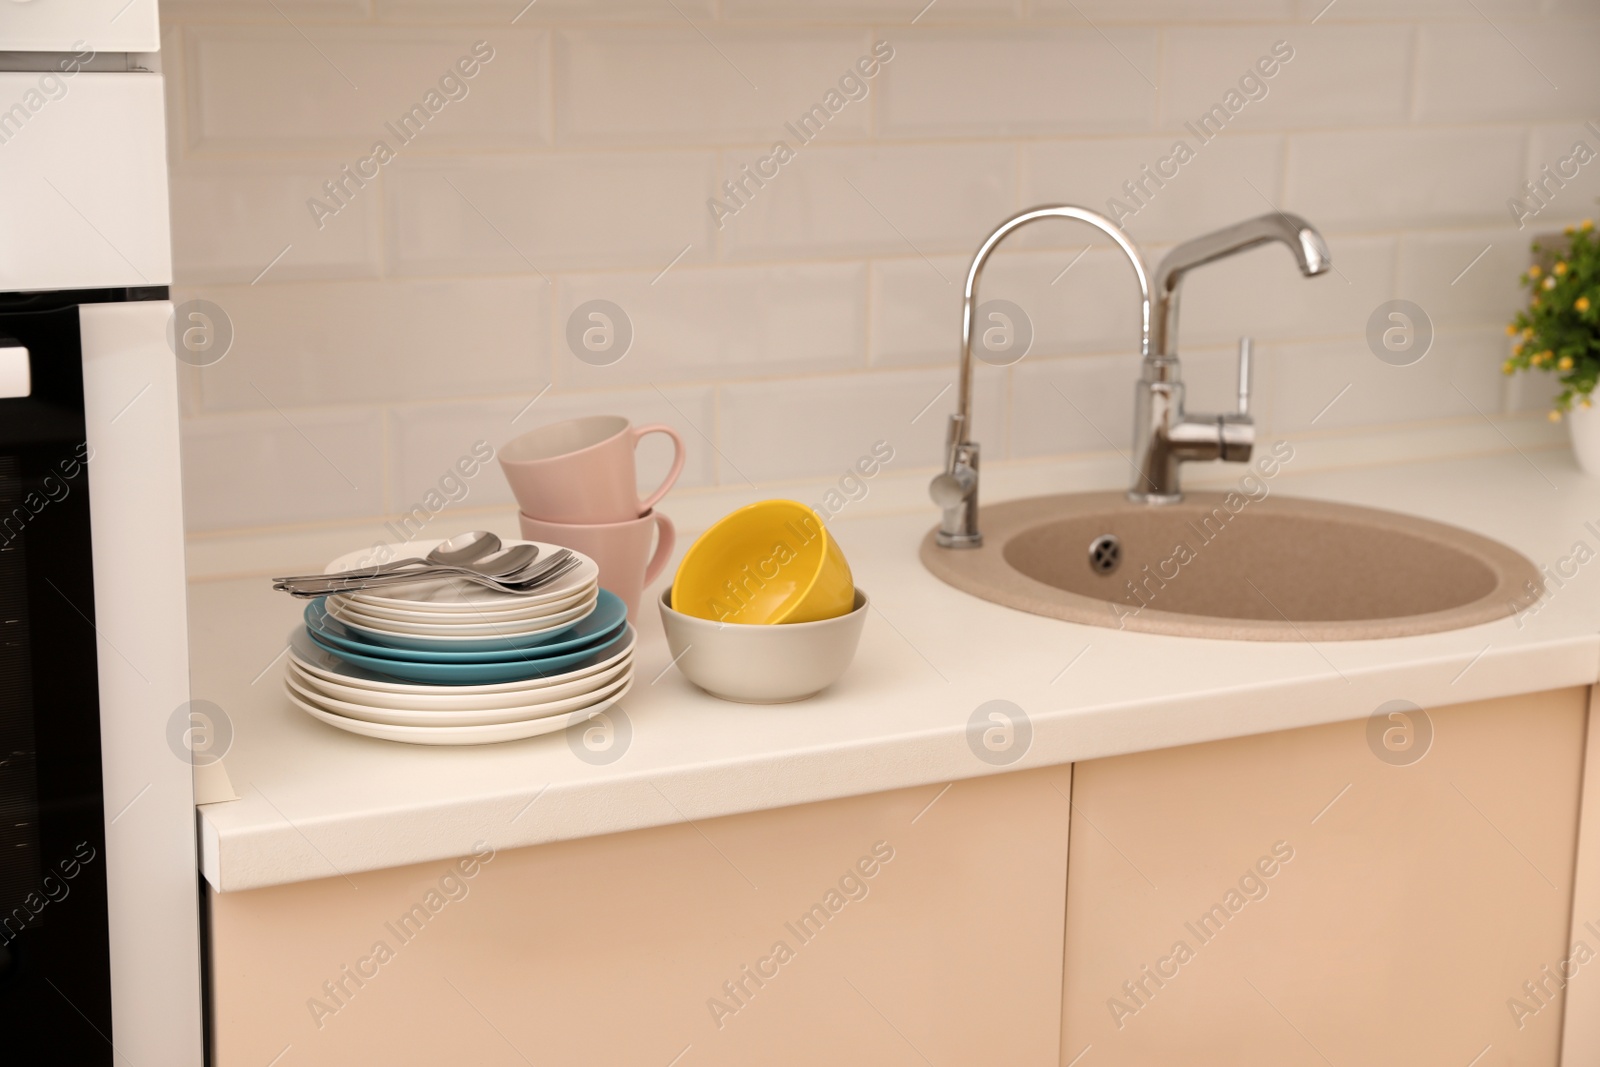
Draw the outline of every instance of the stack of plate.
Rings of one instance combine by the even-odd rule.
[[[598,567],[585,557],[576,569],[530,594],[503,593],[456,580],[436,580],[317,599],[305,610],[305,626],[292,632],[285,687],[292,702],[323,722],[365,736],[421,744],[461,745],[507,741],[553,732],[592,717],[622,697],[631,686],[634,637],[621,599],[597,586]],[[353,553],[328,565],[333,572],[359,565],[361,553]],[[558,551],[556,546],[539,544],[541,555]],[[431,544],[410,545],[425,553]]]

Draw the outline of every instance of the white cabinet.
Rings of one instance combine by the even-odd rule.
[[[152,73],[79,73],[68,78],[53,72],[0,72],[0,291],[162,285],[171,282],[162,77]],[[0,12],[26,5],[0,0]]]
[[[100,53],[119,52],[155,52],[160,49],[157,0],[0,0],[0,51],[36,51],[69,52],[79,50],[81,41]]]

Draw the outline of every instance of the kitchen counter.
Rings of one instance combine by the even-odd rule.
[[[857,659],[841,683],[810,701],[752,707],[719,701],[693,687],[672,666],[653,604],[642,613],[635,687],[622,704],[631,735],[620,758],[600,767],[578,759],[563,734],[475,748],[423,748],[366,739],[331,729],[296,709],[282,694],[282,651],[302,607],[258,578],[195,582],[190,589],[194,696],[222,707],[235,735],[224,763],[240,799],[201,806],[201,866],[210,885],[224,892],[330,877],[467,854],[480,841],[499,850],[887,790],[1368,716],[1388,700],[1403,699],[1427,708],[1600,681],[1600,484],[1581,475],[1564,449],[1379,467],[1282,473],[1272,491],[1388,508],[1462,526],[1505,542],[1558,578],[1536,612],[1463,630],[1382,641],[1295,643],[1211,641],[1125,632],[1027,615],[961,593],[933,578],[916,558],[919,541],[936,518],[930,506],[901,515],[840,516],[831,524],[873,606]],[[1020,760],[1000,767],[979,759],[966,742],[967,721],[981,704],[1000,698],[1023,708],[1033,738]]]

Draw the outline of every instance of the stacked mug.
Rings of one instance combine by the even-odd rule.
[[[677,480],[685,461],[684,442],[671,427],[659,424],[635,427],[625,417],[600,415],[546,425],[515,438],[499,450],[498,460],[519,504],[523,538],[569,547],[597,561],[600,585],[624,600],[629,620],[636,620],[642,590],[662,572],[675,546],[675,530],[669,518],[653,509]],[[636,482],[636,451],[639,440],[652,433],[665,434],[674,444],[674,458],[668,475],[654,491],[641,498]]]

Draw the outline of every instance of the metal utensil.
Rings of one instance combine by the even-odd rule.
[[[501,550],[502,543],[499,537],[491,532],[478,530],[456,535],[443,541],[422,557],[416,557],[339,572],[290,576],[275,578],[273,582],[292,582],[331,579],[354,575],[373,576],[393,572],[413,565],[424,564],[447,566],[469,566]]]
[[[278,581],[274,587],[298,597],[307,598],[392,586],[413,584],[418,581],[446,578],[463,580],[504,592],[525,593],[553,582],[583,563],[582,558],[565,549],[536,562],[525,554],[518,568],[504,569],[503,558],[520,548],[532,549],[536,546],[516,546],[496,560],[478,569],[456,568],[433,568],[341,580],[333,583],[314,581]]]
[[[378,585],[410,584],[419,581],[445,577],[471,577],[475,575],[495,579],[509,579],[528,569],[540,553],[537,545],[517,545],[482,563],[470,565],[448,566],[433,564],[401,570],[376,573],[370,571],[354,571],[330,575],[302,576],[274,579],[274,587],[302,595],[324,595],[329,593],[353,591]]]

